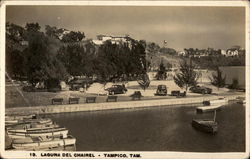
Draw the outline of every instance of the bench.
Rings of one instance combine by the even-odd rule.
[[[184,97],[186,97],[186,92],[185,90],[182,94],[181,91],[177,97],[179,98]]]
[[[106,100],[108,102],[117,102],[117,96],[108,96]]]
[[[96,97],[86,97],[86,103],[95,103],[96,101]]]
[[[69,104],[79,104],[79,98],[69,98]]]
[[[140,91],[135,91],[134,94],[130,95],[132,96],[132,100],[137,100],[135,99],[141,100],[141,98],[142,96]]]
[[[52,105],[57,104],[63,104],[63,98],[53,98],[52,101]]]
[[[171,96],[179,96],[180,95],[180,91],[174,90],[175,91],[171,91]]]

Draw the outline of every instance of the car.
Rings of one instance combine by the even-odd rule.
[[[167,86],[165,85],[158,85],[156,92],[155,96],[156,95],[161,95],[166,96],[167,94]]]
[[[127,92],[127,88],[126,90],[125,85],[113,85],[109,88],[108,88],[104,90],[108,91],[109,96],[110,95],[119,94],[125,94]]]
[[[211,94],[212,93],[212,89],[210,88],[209,88],[202,86],[196,85],[198,86],[194,86],[189,89],[190,91],[194,93],[207,94]]]

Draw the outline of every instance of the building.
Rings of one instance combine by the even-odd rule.
[[[245,80],[245,66],[221,66],[223,67],[219,67],[220,71],[222,71],[222,77],[226,76],[226,85],[231,85],[233,82],[233,80],[237,80],[240,87],[240,88],[245,89],[246,85]]]
[[[124,36],[112,36],[102,35],[98,35],[96,40],[92,40],[94,44],[99,45],[101,45],[105,43],[103,42],[109,41],[113,44],[119,44],[124,43],[131,44],[132,37],[131,39],[128,35]]]

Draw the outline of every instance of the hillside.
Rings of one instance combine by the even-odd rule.
[[[179,66],[179,63],[181,59],[180,57],[167,54],[161,53],[156,53],[158,54],[154,54],[148,55],[147,59],[150,61],[152,68],[152,70],[157,70],[161,62],[166,66],[169,64],[171,64],[173,68],[175,68]]]

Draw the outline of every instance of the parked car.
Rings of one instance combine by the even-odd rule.
[[[207,94],[211,94],[212,93],[212,89],[210,88],[209,88],[202,86],[196,85],[198,86],[194,86],[189,89],[191,92],[196,93]]]
[[[107,93],[110,95],[119,94],[123,94],[127,92],[127,90],[124,85],[112,85],[110,88],[104,89],[109,92]]]
[[[161,95],[166,96],[167,94],[167,86],[165,85],[158,85],[156,92],[155,96],[156,95]]]

